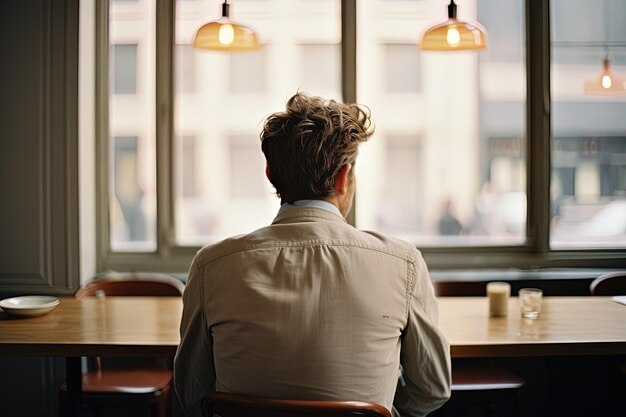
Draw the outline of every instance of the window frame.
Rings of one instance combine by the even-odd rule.
[[[512,246],[457,246],[420,248],[431,270],[477,269],[482,268],[531,270],[549,268],[626,268],[626,249],[551,250],[550,245],[551,110],[550,81],[550,0],[525,0],[526,77],[527,81],[526,120],[527,239],[524,244]],[[109,1],[96,2],[96,172],[97,270],[186,272],[199,247],[178,246],[175,241],[174,190],[173,168],[175,163],[174,147],[174,48],[175,0],[157,1],[156,18],[156,85],[163,86],[156,90],[156,180],[157,184],[156,251],[148,253],[124,252],[113,252],[110,245],[109,220],[109,165],[108,96],[109,92],[108,59],[108,35]],[[341,0],[341,89],[344,102],[357,102],[356,92],[357,70],[356,66],[357,0]],[[355,215],[353,209],[348,216],[348,223],[355,224]]]

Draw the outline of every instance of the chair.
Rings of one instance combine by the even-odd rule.
[[[508,416],[517,414],[518,398],[519,390],[524,386],[525,382],[522,378],[502,367],[486,364],[468,364],[455,362],[452,368],[452,382],[451,389],[452,395],[450,401],[444,405],[437,415],[448,416],[476,415],[477,410],[479,415],[490,416]]]
[[[152,415],[160,417],[168,416],[172,407],[171,396],[172,371],[166,366],[159,367],[154,364],[139,366],[103,366],[101,358],[97,357],[91,360],[92,369],[82,377],[83,393],[82,399],[84,404],[99,411],[101,407],[109,405],[129,406],[134,405],[149,405],[152,410]],[[91,296],[101,297],[108,296],[181,296],[184,289],[184,284],[175,278],[163,274],[145,273],[117,273],[104,275],[84,285],[76,291],[75,298],[79,299]],[[61,386],[62,396],[66,393],[66,383]]]
[[[590,295],[595,296],[609,296],[626,295],[626,271],[620,271],[603,274],[599,276],[591,282],[589,289]],[[614,397],[610,403],[617,403],[617,398],[622,397],[624,392],[626,392],[626,360],[622,358],[617,358],[613,367],[614,387],[615,391],[612,396]]]
[[[213,412],[222,417],[338,417],[356,416],[369,417],[391,417],[390,412],[384,406],[374,403],[354,401],[317,401],[295,400],[283,400],[244,396],[233,394],[217,392],[211,392],[202,399],[203,416],[212,417]]]
[[[525,383],[523,379],[504,368],[487,364],[466,363],[459,361],[453,361],[452,374],[451,399],[439,410],[434,413],[438,416],[461,416],[465,413],[476,408],[480,409],[480,415],[509,415],[516,412],[499,412],[496,403],[505,402],[516,407],[518,393]],[[433,283],[437,296],[485,296],[487,282],[468,282],[441,281]]]
[[[593,296],[625,295],[626,295],[626,271],[621,271],[619,272],[615,272],[603,274],[592,281],[589,288],[590,294]]]

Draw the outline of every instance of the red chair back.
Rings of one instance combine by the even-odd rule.
[[[107,296],[182,296],[184,289],[184,284],[179,280],[175,278],[164,274],[150,273],[116,273],[101,277],[86,284],[77,290],[74,297],[79,299],[88,296],[97,296],[101,294]]]

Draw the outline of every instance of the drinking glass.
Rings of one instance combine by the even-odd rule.
[[[536,319],[541,312],[542,304],[542,290],[535,288],[523,288],[519,290],[519,298],[521,309],[522,316],[525,318]]]

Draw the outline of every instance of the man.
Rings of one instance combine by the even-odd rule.
[[[359,145],[371,136],[369,115],[356,105],[343,104],[298,93],[288,101],[286,111],[268,116],[261,134],[262,148],[267,161],[266,175],[275,188],[282,204],[277,216],[270,226],[205,247],[197,255],[191,267],[185,292],[180,344],[175,360],[175,385],[178,396],[190,415],[199,416],[201,397],[210,390],[281,399],[346,400],[375,402],[406,416],[422,416],[442,405],[450,396],[450,369],[449,346],[437,326],[437,306],[425,263],[417,250],[409,243],[376,233],[359,231],[344,221],[353,200],[355,185],[354,167]]]

